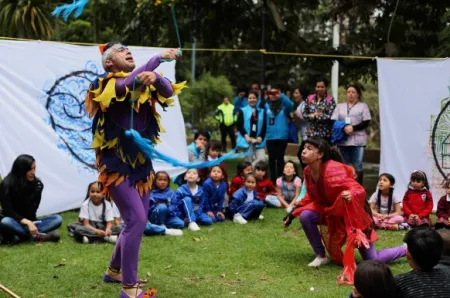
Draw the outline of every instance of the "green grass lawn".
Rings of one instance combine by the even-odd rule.
[[[144,237],[141,249],[139,269],[139,277],[149,279],[149,286],[157,288],[159,297],[331,297],[348,297],[352,287],[336,285],[336,279],[342,268],[333,263],[315,270],[306,266],[315,257],[297,219],[287,231],[282,226],[283,210],[267,209],[263,211],[265,219],[250,222],[246,225],[239,225],[229,221],[208,227],[204,227],[198,232],[185,231],[184,237],[170,237],[166,236]],[[63,213],[64,222],[60,232],[62,240],[58,243],[28,243],[15,246],[0,246],[0,282],[24,298],[65,297],[118,297],[120,285],[104,284],[101,277],[107,267],[114,246],[110,244],[97,244],[85,245],[77,243],[67,235],[67,224],[76,221],[78,213],[73,211]],[[390,232],[380,231],[377,245],[378,249],[402,244],[403,232]],[[393,263],[391,267],[395,274],[408,271],[409,267],[404,258]],[[229,162],[230,178],[234,175],[237,161]],[[0,292],[0,297],[9,297],[5,294]]]

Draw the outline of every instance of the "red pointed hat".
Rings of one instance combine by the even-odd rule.
[[[121,44],[118,42],[110,42],[103,44],[99,45],[99,50],[102,55],[104,54],[104,52],[113,46],[117,44]]]

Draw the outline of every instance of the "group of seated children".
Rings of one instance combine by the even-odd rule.
[[[407,260],[412,269],[410,272],[400,274],[394,277],[388,265],[382,263],[377,261],[364,261],[359,264],[355,272],[353,290],[349,297],[352,298],[376,298],[380,297],[389,298],[399,297],[404,298],[416,298],[429,297],[442,298],[449,297],[450,289],[450,231],[442,229],[436,231],[428,227],[423,226],[412,230],[407,233],[404,239],[405,244],[407,247]]]
[[[433,208],[433,199],[430,191],[427,177],[424,172],[415,170],[411,175],[408,188],[403,198],[398,197],[394,194],[395,178],[390,174],[386,173],[379,175],[378,186],[378,191],[371,196],[369,201],[374,221],[376,228],[390,230],[400,230],[413,228],[421,226],[432,227],[432,222],[430,218]],[[450,218],[450,179],[443,185],[447,190],[447,194],[440,198],[437,208],[437,213],[438,219],[434,228],[450,228],[449,220]]]

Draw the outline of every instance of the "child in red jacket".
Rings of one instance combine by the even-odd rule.
[[[432,196],[429,190],[429,186],[426,174],[422,171],[415,170],[412,174],[410,179],[410,183],[403,199],[403,206],[405,218],[407,222],[412,228],[420,226],[431,226],[430,214],[431,214],[433,207],[433,201]]]
[[[257,198],[262,201],[267,203],[268,206],[274,206],[278,207],[280,204],[277,197],[277,193],[274,185],[268,177],[268,166],[267,162],[263,161],[258,161],[255,165],[255,175],[257,179],[257,185],[256,189],[257,193]]]
[[[229,204],[231,204],[232,196],[237,190],[244,186],[244,177],[248,174],[252,173],[253,169],[252,165],[250,162],[246,161],[241,161],[237,166],[236,176],[232,179],[230,186],[228,196],[229,194]]]
[[[445,229],[450,229],[450,180],[447,180],[444,185],[447,191],[447,194],[441,197],[438,203],[436,214],[438,218],[437,223],[436,221],[435,227],[436,229],[447,228]]]

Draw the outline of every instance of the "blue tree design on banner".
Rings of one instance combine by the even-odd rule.
[[[93,149],[90,149],[92,139],[92,135],[91,131],[92,121],[85,112],[85,106],[84,101],[89,86],[94,79],[104,72],[102,68],[92,61],[88,61],[85,66],[84,70],[73,71],[55,80],[50,80],[45,83],[44,89],[46,101],[46,108],[48,112],[48,116],[45,120],[55,131],[59,136],[58,148],[64,151],[77,163],[85,170],[90,171],[95,170],[95,155]]]

